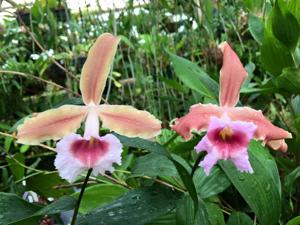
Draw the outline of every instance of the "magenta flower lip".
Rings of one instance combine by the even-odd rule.
[[[96,165],[96,163],[100,157],[101,157],[107,153],[109,144],[105,141],[97,139],[98,138],[91,137],[90,140],[78,140],[73,142],[70,148],[71,152],[72,152],[74,157],[79,159],[85,166],[86,164],[88,168],[91,168]]]

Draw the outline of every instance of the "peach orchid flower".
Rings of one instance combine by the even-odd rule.
[[[123,135],[131,137],[152,138],[160,132],[161,128],[161,122],[148,112],[144,111],[138,110],[131,106],[100,104],[102,94],[119,41],[119,38],[107,33],[99,37],[91,48],[81,73],[80,88],[85,106],[66,105],[40,113],[33,117],[25,120],[24,124],[19,126],[17,137],[19,143],[33,145],[50,139],[57,140],[61,139],[56,146],[57,155],[55,161],[55,165],[58,170],[61,177],[71,182],[75,180],[79,174],[88,169],[93,168],[93,175],[107,171],[113,171],[112,163],[121,164],[122,143],[112,134],[108,134],[102,137],[99,136],[99,118],[102,122],[102,126]],[[85,119],[85,128],[83,138],[78,134],[73,133],[79,128]]]
[[[187,140],[191,138],[193,130],[198,131],[208,130],[206,134],[194,149],[198,152],[204,151],[208,152],[204,159],[199,165],[203,168],[207,175],[213,166],[220,160],[231,160],[238,169],[245,172],[254,173],[248,158],[248,147],[249,141],[253,138],[260,140],[275,150],[287,151],[287,145],[284,139],[292,137],[290,133],[280,128],[275,126],[264,116],[260,110],[255,110],[249,107],[235,107],[239,99],[240,88],[247,77],[247,73],[235,52],[233,51],[228,43],[224,42],[220,46],[223,56],[223,65],[220,72],[220,87],[219,100],[220,106],[212,104],[200,104],[192,105],[188,114],[176,120],[172,128]]]

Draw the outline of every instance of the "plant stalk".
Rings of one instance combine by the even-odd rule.
[[[198,154],[198,156],[193,166],[191,174],[191,176],[192,178],[195,172],[198,167],[201,160],[202,159],[201,154]]]
[[[92,172],[92,168],[91,167],[88,171],[83,184],[78,198],[76,206],[74,210],[74,213],[72,218],[71,225],[75,225],[77,217],[78,214],[81,201],[86,187],[90,176]]]

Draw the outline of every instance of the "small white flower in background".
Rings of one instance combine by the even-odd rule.
[[[32,54],[31,53],[30,58],[34,60],[38,60],[40,56],[41,55],[36,54]]]
[[[12,42],[12,44],[18,44],[19,42],[20,41],[14,39],[10,42]]]

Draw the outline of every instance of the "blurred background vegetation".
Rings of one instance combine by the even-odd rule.
[[[12,1],[5,1],[10,4],[10,8],[2,8],[2,22],[0,26],[0,157],[0,191],[21,193],[26,189],[35,190],[34,184],[38,182],[37,174],[42,170],[53,171],[54,152],[44,150],[53,147],[55,143],[49,142],[42,146],[31,147],[17,144],[14,137],[17,127],[28,114],[45,110],[65,104],[82,104],[79,87],[80,72],[90,46],[101,33],[108,32],[121,36],[121,40],[114,63],[103,98],[111,104],[127,104],[150,111],[163,121],[164,128],[169,128],[169,122],[186,113],[191,105],[200,102],[209,102],[216,103],[216,99],[211,97],[209,83],[218,82],[219,72],[222,65],[222,55],[217,47],[223,41],[229,42],[247,69],[249,76],[242,89],[240,103],[262,110],[267,117],[276,124],[292,132],[295,138],[289,142],[289,151],[285,154],[274,152],[282,179],[284,190],[282,221],[286,221],[300,213],[299,184],[294,182],[300,174],[299,132],[300,128],[300,72],[298,68],[300,61],[299,37],[300,33],[300,7],[296,0],[283,1],[263,0],[198,0],[191,1],[181,0],[127,1],[125,8],[111,8],[103,10],[100,1],[92,8],[88,5],[75,11],[69,9],[66,0],[37,0],[31,4],[17,4]],[[139,157],[140,151],[132,155],[128,154],[128,169],[135,164],[130,157]],[[176,151],[188,160],[195,159],[177,147]],[[171,131],[165,130],[160,138],[162,143]],[[28,180],[29,187],[20,186],[23,180]],[[203,77],[209,78],[208,83],[202,81]],[[204,87],[197,86],[197,82],[204,83]],[[189,76],[195,77],[197,81],[191,80]],[[22,164],[17,165],[15,159]]]

